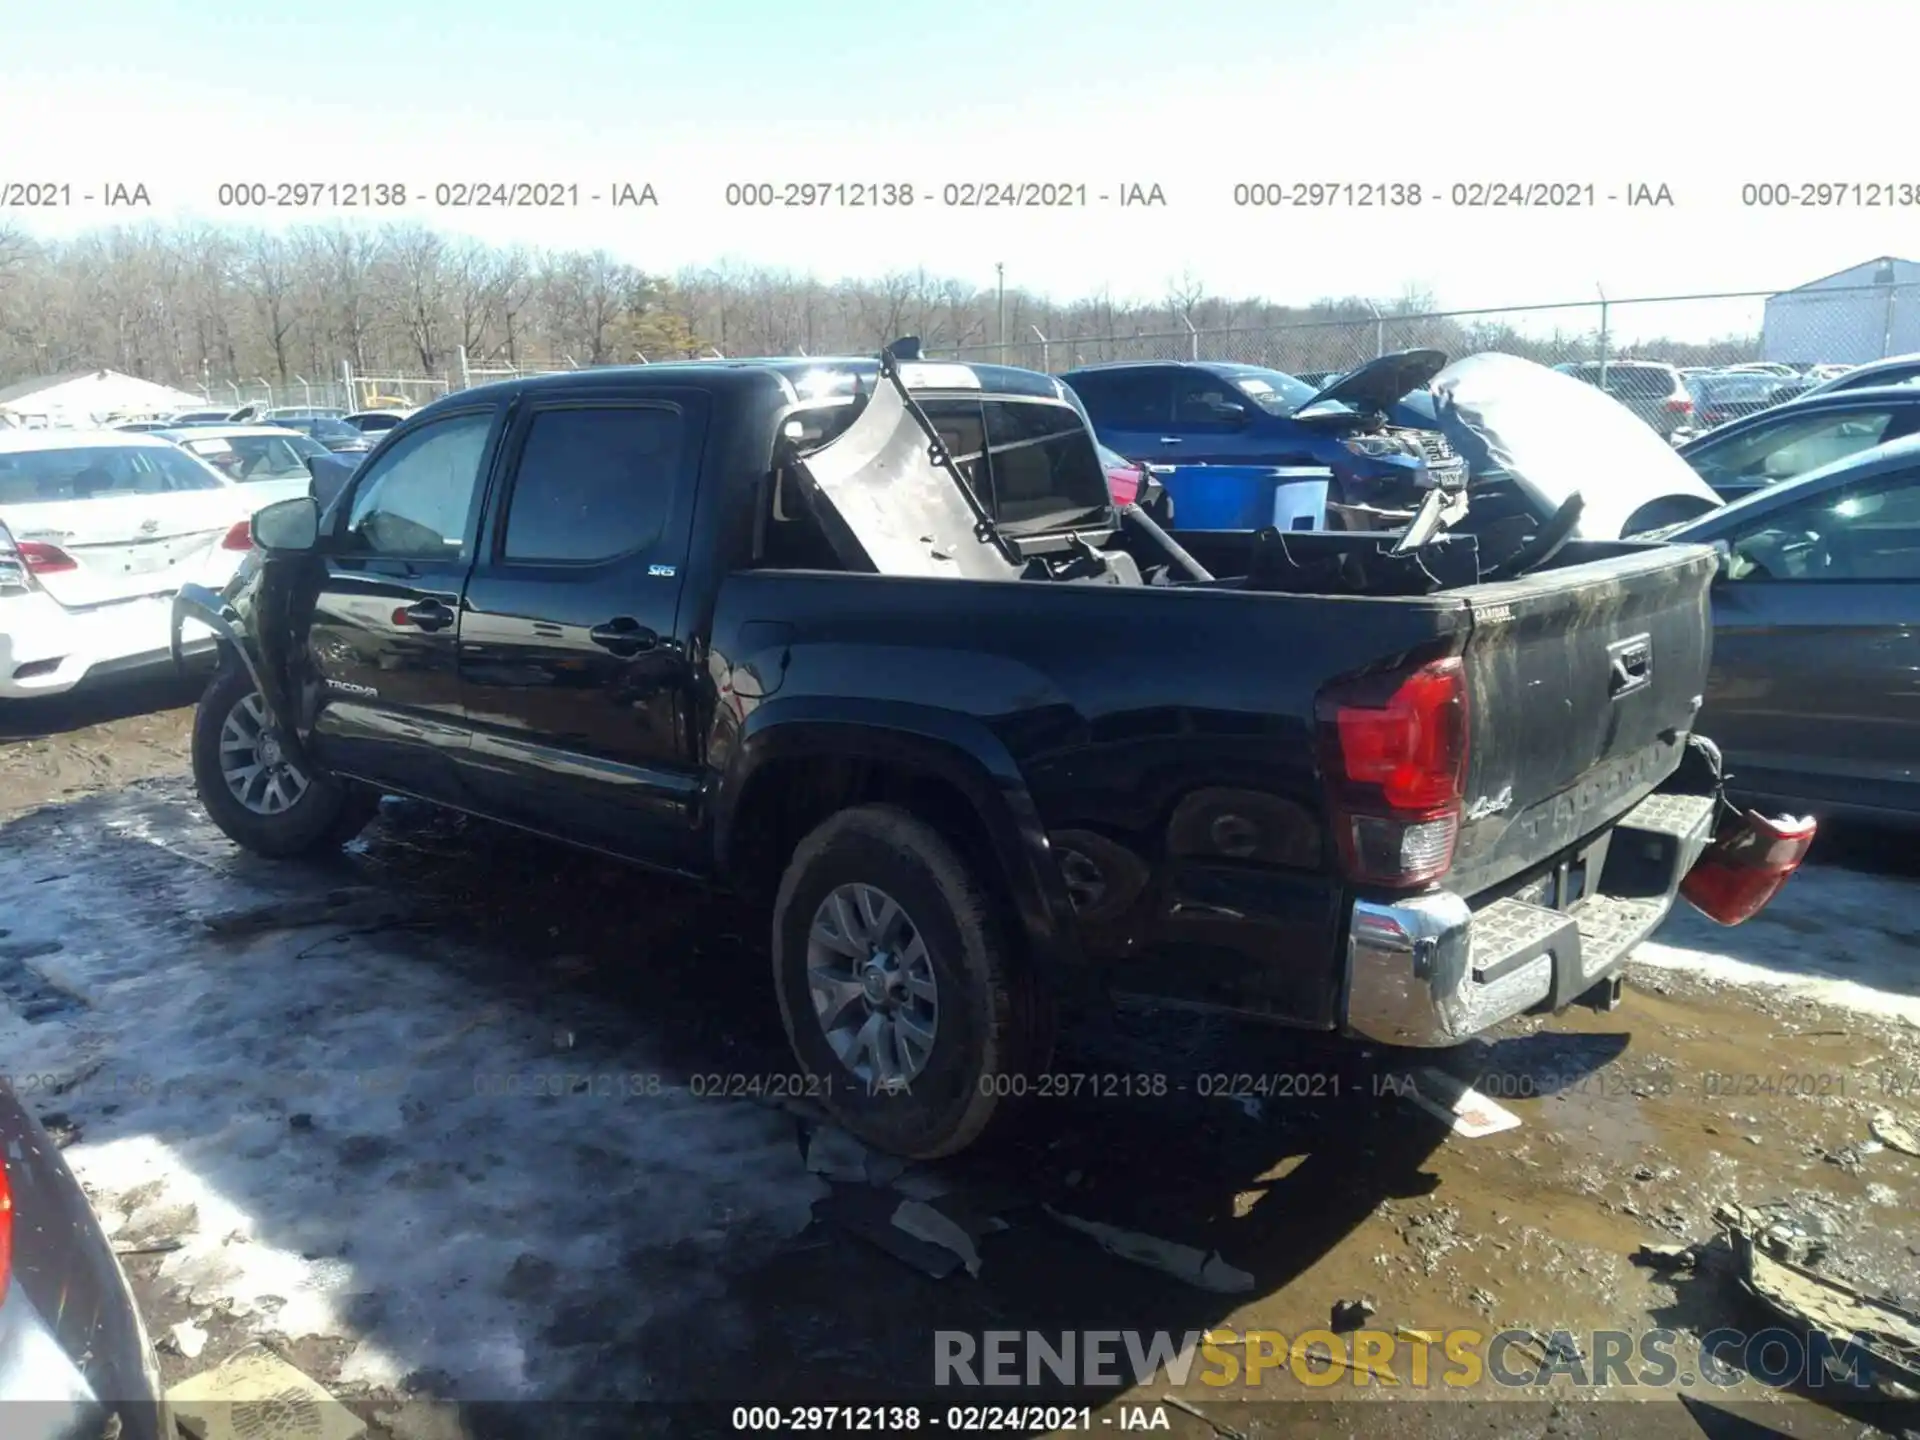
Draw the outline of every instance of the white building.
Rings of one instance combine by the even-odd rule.
[[[1882,256],[1775,295],[1765,301],[1761,358],[1795,364],[1830,363],[1858,364],[1896,354],[1920,351],[1920,262]]]
[[[118,372],[102,369],[29,379],[0,388],[0,414],[17,424],[66,428],[107,424],[119,419],[165,414],[206,405],[202,396]]]

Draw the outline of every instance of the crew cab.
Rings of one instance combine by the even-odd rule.
[[[1135,506],[1115,506],[1092,434],[1057,380],[1028,371],[923,362],[892,349],[875,359],[717,361],[601,369],[510,381],[446,396],[389,433],[324,508],[308,496],[264,508],[252,524],[259,555],[229,592],[184,590],[175,612],[215,627],[226,654],[193,726],[193,775],[206,812],[237,843],[273,857],[334,845],[363,825],[383,791],[412,795],[725,888],[766,913],[773,984],[794,1053],[840,1120],[872,1145],[913,1158],[957,1152],[995,1126],[1023,1087],[1005,1081],[1047,1065],[1054,1009],[1130,992],[1407,1046],[1452,1046],[1515,1014],[1613,1000],[1628,951],[1664,917],[1682,884],[1726,915],[1764,903],[1805,850],[1798,829],[1760,829],[1721,800],[1714,751],[1691,731],[1707,676],[1711,548],[1570,539],[1564,527],[1496,570],[1425,512],[1405,534],[1218,535],[1210,570]]]

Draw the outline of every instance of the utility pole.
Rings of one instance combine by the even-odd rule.
[[[1000,363],[1004,365],[1008,362],[1006,331],[1004,271],[1004,262],[996,262],[997,292],[997,338]]]

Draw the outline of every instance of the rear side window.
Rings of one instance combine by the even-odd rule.
[[[1097,428],[1128,429],[1165,427],[1171,420],[1173,389],[1170,375],[1164,370],[1145,368],[1084,372],[1073,376],[1067,382],[1083,402]]]
[[[687,452],[687,424],[683,412],[663,405],[548,410],[534,414],[521,454],[507,515],[504,560],[523,563],[576,563],[606,560],[645,549],[658,540],[666,524]]]
[[[1637,366],[1609,366],[1606,373],[1606,387],[1614,393],[1643,396],[1666,396],[1675,390],[1674,373],[1661,369]],[[1599,378],[1596,370],[1593,378]]]

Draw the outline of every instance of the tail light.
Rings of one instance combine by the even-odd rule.
[[[0,522],[0,594],[23,593],[36,588],[23,556],[11,533],[4,524]]]
[[[246,551],[254,548],[251,527],[252,523],[251,519],[236,522],[226,534],[221,543],[220,548],[227,551]]]
[[[1772,820],[1747,810],[1735,826],[1718,834],[1681,883],[1681,894],[1696,908],[1722,926],[1739,925],[1765,907],[1802,862],[1816,834],[1816,822],[1812,817]]]
[[[1686,397],[1672,397],[1666,403],[1666,409],[1670,412],[1680,414],[1690,413],[1693,408],[1693,401]]]
[[[1459,830],[1468,756],[1467,695],[1463,662],[1453,656],[1406,671],[1358,677],[1326,687],[1316,700],[1319,751],[1343,872],[1356,882],[1402,889],[1428,883],[1449,870]]]
[[[1138,468],[1115,466],[1107,470],[1110,493],[1115,505],[1137,504],[1141,494],[1143,475]]]
[[[42,542],[24,541],[17,544],[17,553],[28,572],[34,576],[78,570],[78,562],[73,556],[58,546]]]

